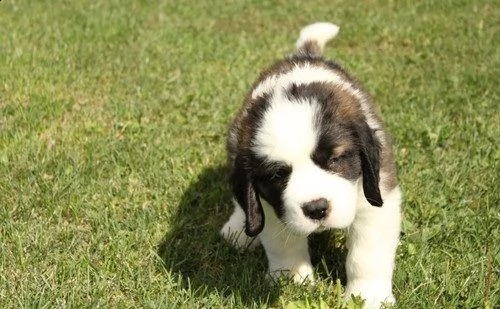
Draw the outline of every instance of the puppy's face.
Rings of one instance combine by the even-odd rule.
[[[349,226],[354,218],[358,199],[365,198],[371,203],[378,206],[382,204],[378,187],[378,145],[361,112],[350,96],[343,97],[341,89],[332,89],[322,84],[311,84],[304,86],[293,85],[289,88],[274,92],[272,96],[262,96],[249,112],[248,123],[251,132],[249,146],[236,157],[236,170],[233,176],[233,188],[244,188],[241,194],[234,194],[247,213],[247,235],[258,234],[262,228],[264,219],[261,202],[269,204],[285,225],[298,233],[309,233],[330,228],[343,228]],[[360,189],[361,183],[365,194]]]

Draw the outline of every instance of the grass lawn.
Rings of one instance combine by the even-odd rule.
[[[239,254],[220,239],[218,231],[231,212],[224,168],[226,126],[240,105],[245,91],[262,68],[292,51],[300,28],[313,21],[333,21],[342,27],[337,39],[326,49],[326,57],[337,59],[363,82],[374,97],[395,140],[399,176],[404,192],[404,231],[398,251],[394,287],[399,308],[492,308],[500,305],[500,23],[500,6],[491,0],[398,1],[296,1],[161,1],[101,0],[49,1],[5,0],[0,2],[0,308],[78,308],[82,307],[225,308],[265,307],[286,308],[321,308],[340,306],[343,249],[342,232],[320,235],[315,258],[321,278],[316,286],[299,287],[285,281],[273,286],[264,280],[266,265],[263,250]]]

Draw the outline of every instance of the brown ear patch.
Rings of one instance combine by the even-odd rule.
[[[352,122],[355,121],[359,121],[360,118],[362,118],[362,114],[359,102],[350,91],[343,89],[337,89],[341,86],[335,86],[336,101],[336,106],[334,107],[339,118]]]

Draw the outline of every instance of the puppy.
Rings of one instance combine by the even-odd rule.
[[[384,302],[395,303],[392,291],[392,277],[401,221],[400,213],[401,193],[397,180],[391,141],[368,93],[357,80],[336,63],[322,59],[324,45],[338,33],[339,27],[330,23],[315,23],[302,29],[293,54],[273,65],[262,73],[244,99],[244,104],[237,114],[229,129],[227,145],[230,180],[235,206],[234,212],[221,231],[222,236],[241,249],[263,244],[269,263],[269,275],[273,278],[285,275],[298,282],[315,280],[308,250],[307,235],[332,228],[347,229],[348,238],[347,242],[348,254],[346,263],[347,283],[344,296],[359,295],[366,300],[366,307],[377,308]]]

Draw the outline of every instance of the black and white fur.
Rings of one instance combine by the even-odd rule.
[[[314,276],[308,249],[307,235],[332,228],[346,228],[348,232],[346,269],[348,280],[345,296],[359,295],[365,299],[367,308],[378,308],[383,301],[393,303],[392,282],[395,255],[400,229],[400,215],[401,193],[397,182],[391,142],[367,92],[356,80],[337,64],[322,58],[324,45],[338,33],[338,27],[330,23],[316,23],[302,29],[295,53],[270,67],[261,74],[247,95],[243,105],[230,127],[227,146],[230,177],[235,207],[234,212],[220,233],[238,248],[247,248],[260,244],[264,246],[269,263],[269,275],[274,278],[285,274],[297,282],[314,281]]]

